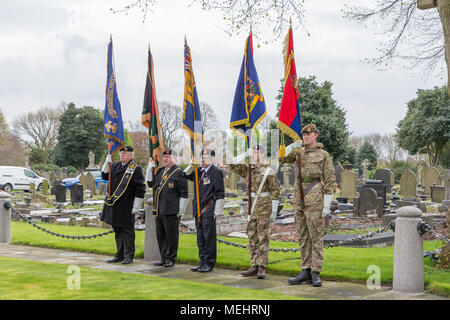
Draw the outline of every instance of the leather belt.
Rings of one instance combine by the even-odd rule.
[[[210,200],[201,210],[200,213],[201,216],[214,202],[214,199],[213,198],[211,199]]]
[[[319,178],[318,178],[314,180],[303,190],[303,195],[306,196],[311,189],[318,183],[322,180]]]

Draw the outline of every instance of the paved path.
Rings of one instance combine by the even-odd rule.
[[[366,285],[344,282],[324,281],[322,288],[314,288],[309,285],[287,285],[288,276],[266,274],[266,279],[262,280],[255,278],[243,278],[238,271],[234,270],[215,268],[211,273],[201,273],[189,271],[190,265],[178,264],[169,268],[152,266],[152,264],[141,259],[135,259],[133,264],[127,265],[106,263],[107,256],[103,255],[76,252],[64,250],[6,244],[0,244],[0,256],[53,263],[78,265],[78,266],[105,270],[118,271],[128,273],[145,274],[162,277],[182,279],[207,283],[213,283],[226,286],[240,288],[251,288],[276,292],[288,295],[316,299],[348,300],[367,299],[427,299],[449,299],[444,297],[428,294],[416,296],[407,296],[392,293],[391,288],[384,286],[380,289],[369,290]]]

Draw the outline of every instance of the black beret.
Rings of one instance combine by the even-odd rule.
[[[120,151],[124,151],[133,152],[134,150],[132,146],[123,146],[120,150]]]

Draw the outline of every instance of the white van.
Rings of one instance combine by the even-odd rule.
[[[5,192],[9,192],[13,190],[30,190],[30,183],[34,183],[37,190],[42,190],[42,185],[44,178],[40,177],[31,170],[24,167],[4,166],[0,166],[0,184]]]

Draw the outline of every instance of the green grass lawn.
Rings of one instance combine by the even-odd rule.
[[[72,277],[73,273],[67,273],[68,266],[60,264],[21,260],[22,259],[0,257],[0,300],[68,300],[72,299],[81,300],[139,300],[143,299],[150,300],[202,300],[206,297],[210,300],[233,300],[237,298],[244,300],[290,300],[302,298],[261,290],[228,287],[220,285],[202,283],[185,280],[164,278],[147,275],[133,274],[126,274],[121,272],[102,270],[80,267],[80,289],[68,289],[67,284],[68,277]]]
[[[372,265],[377,265],[381,271],[381,282],[388,285],[392,284],[393,270],[393,246],[388,247],[356,248],[339,247],[324,249],[324,260],[321,275],[324,280],[348,281],[362,283],[366,283],[368,277],[367,268]],[[46,234],[26,223],[20,222],[12,222],[12,243],[19,244],[62,249],[111,255],[115,254],[115,245],[113,233],[97,239],[81,240],[74,240],[64,239]],[[270,252],[267,273],[280,274],[292,277],[300,272],[300,264],[299,253]],[[250,266],[249,259],[249,254],[247,250],[218,243],[218,250],[217,267],[221,267],[238,270],[246,269]],[[430,292],[450,296],[450,270],[440,270],[433,267],[431,261],[426,260],[425,271],[425,281],[426,289]],[[178,254],[178,262],[196,265],[199,261],[196,236],[192,234],[180,234],[180,240]],[[69,235],[87,235],[103,232],[107,229],[102,229],[44,224],[49,230]],[[144,232],[136,232],[136,258],[143,258],[144,252]],[[271,248],[287,248],[299,247],[296,243],[276,241],[271,241]],[[442,246],[440,241],[425,241],[424,246],[424,251],[431,251]],[[246,244],[248,239],[219,237],[235,242]]]

